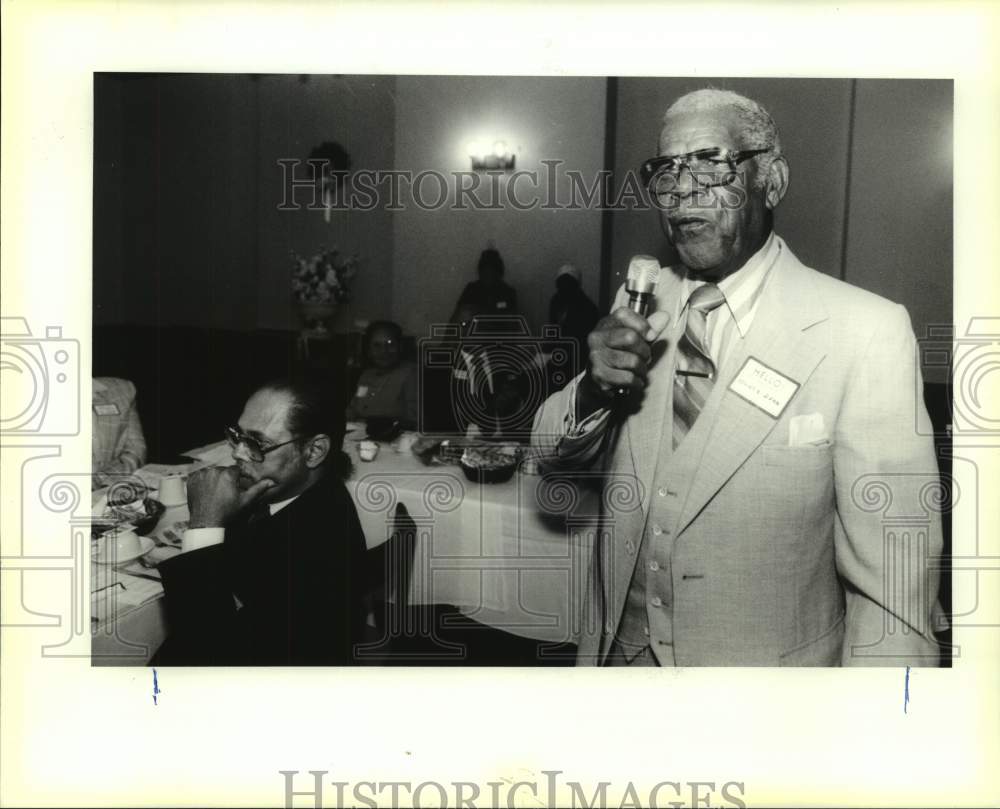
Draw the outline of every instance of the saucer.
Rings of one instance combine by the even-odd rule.
[[[93,557],[93,561],[99,564],[106,565],[117,565],[126,563],[134,560],[150,552],[155,546],[154,541],[148,537],[140,537],[140,548],[139,552],[132,554],[120,555],[113,558],[106,553],[106,548]]]

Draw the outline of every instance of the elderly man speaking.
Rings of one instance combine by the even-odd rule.
[[[642,507],[603,514],[591,570],[582,631],[578,662],[597,665],[738,666],[937,665],[940,656],[929,625],[938,581],[928,573],[928,558],[941,553],[940,521],[901,536],[883,530],[884,508],[863,494],[874,486],[902,508],[916,503],[937,474],[909,317],[903,307],[802,265],[773,228],[773,216],[788,187],[789,170],[772,117],[758,103],[731,92],[706,88],[681,97],[666,111],[657,155],[641,169],[681,265],[657,270],[655,295],[645,317],[628,308],[624,290],[590,336],[588,370],[542,404],[532,434],[554,468],[600,471],[599,480],[630,483]]]

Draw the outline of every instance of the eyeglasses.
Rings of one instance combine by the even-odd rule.
[[[716,147],[697,150],[686,154],[654,157],[644,162],[640,169],[640,179],[654,194],[661,195],[675,193],[682,169],[687,167],[694,181],[703,187],[710,187],[732,184],[737,178],[736,167],[747,159],[768,152],[770,148],[735,151]]]
[[[243,432],[237,427],[225,427],[225,434],[227,442],[234,449],[241,445],[245,448],[252,461],[257,462],[262,462],[267,454],[281,447],[296,441],[299,437],[294,437],[288,441],[264,447],[259,440]]]

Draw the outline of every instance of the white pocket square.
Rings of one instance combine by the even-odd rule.
[[[811,413],[813,414],[800,415],[792,417],[789,423],[789,446],[799,446],[816,445],[829,442],[822,413]]]

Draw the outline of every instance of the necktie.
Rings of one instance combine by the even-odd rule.
[[[675,378],[674,390],[673,447],[677,447],[694,424],[710,393],[714,384],[716,369],[711,359],[706,339],[707,325],[707,315],[723,303],[726,298],[715,284],[706,284],[695,290],[690,297],[685,331],[678,344],[678,349],[686,361],[686,370],[682,370],[679,365]]]

